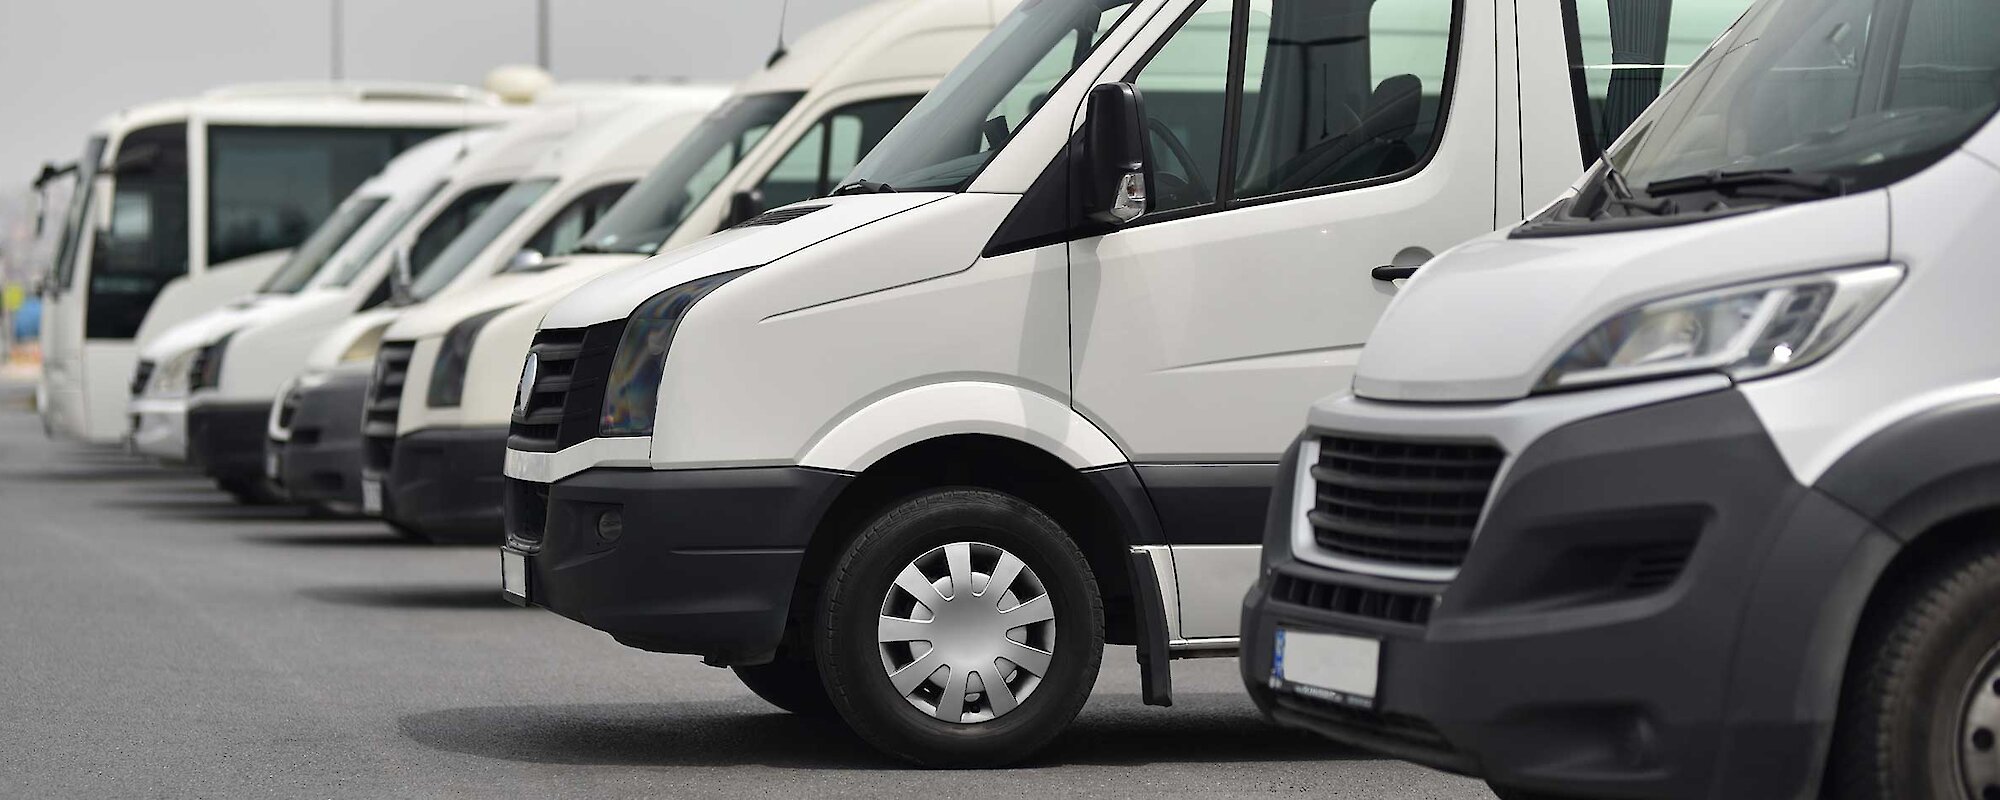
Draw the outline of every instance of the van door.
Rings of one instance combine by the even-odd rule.
[[[1123,75],[1142,92],[1151,131],[1152,202],[1148,213],[1114,233],[1070,243],[1074,406],[1114,438],[1133,461],[1157,509],[1173,555],[1181,639],[1235,636],[1240,596],[1254,576],[1265,505],[1279,455],[1296,434],[1311,401],[1346,387],[1365,338],[1397,288],[1370,275],[1375,266],[1422,264],[1429,256],[1493,228],[1495,211],[1494,4],[1445,0],[1204,0],[1194,5],[1173,34]]]

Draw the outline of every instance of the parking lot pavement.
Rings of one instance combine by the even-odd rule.
[[[696,658],[643,654],[544,611],[512,608],[497,598],[497,558],[491,548],[438,548],[405,543],[374,523],[314,519],[295,509],[238,507],[193,472],[150,465],[120,452],[48,442],[14,390],[0,412],[0,797],[269,797],[972,796],[1111,797],[1303,795],[1376,799],[1489,797],[1477,783],[1342,749],[1263,724],[1239,689],[1233,659],[1176,664],[1177,705],[1169,710],[1140,705],[1130,648],[1108,651],[1098,693],[1065,740],[1029,766],[985,773],[926,772],[883,759],[840,728],[785,715],[751,696],[728,672],[702,666]]]

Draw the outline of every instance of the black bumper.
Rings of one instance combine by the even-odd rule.
[[[503,515],[504,463],[508,431],[505,427],[419,430],[396,438],[388,472],[382,477],[383,517],[433,540],[501,542],[504,534]]]
[[[361,513],[361,415],[369,377],[366,371],[350,370],[334,372],[326,382],[309,389],[295,390],[289,402],[289,440],[266,442],[277,468],[274,480],[291,501],[313,505],[342,514]]]
[[[549,485],[509,480],[506,548],[527,556],[529,601],[609,634],[628,646],[659,652],[703,655],[717,665],[768,661],[784,634],[794,586],[812,533],[831,502],[852,477],[841,473],[789,467],[674,471],[594,468]],[[599,519],[612,511],[622,516],[622,533],[608,537],[600,533]]]
[[[222,482],[261,483],[264,479],[264,447],[271,406],[267,403],[206,403],[190,407],[187,413],[188,450],[191,461],[201,467],[206,474]]]
[[[1496,493],[1458,577],[1447,586],[1367,578],[1296,561],[1284,537],[1267,537],[1267,570],[1245,600],[1242,676],[1259,707],[1281,724],[1510,786],[1568,796],[1768,798],[1808,797],[1821,774],[1851,632],[1872,582],[1895,548],[1891,539],[1850,510],[1796,483],[1746,401],[1732,390],[1584,420],[1547,434],[1517,457]],[[1306,696],[1272,677],[1273,632],[1287,630],[1346,633],[1383,639],[1380,682],[1373,707],[1355,708]],[[1417,597],[1431,604],[1428,622],[1395,622],[1368,613],[1394,604],[1334,602],[1358,591]],[[1291,489],[1284,483],[1271,513],[1273,528],[1289,525]]]

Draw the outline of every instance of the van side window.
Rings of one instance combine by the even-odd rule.
[[[485,185],[466,190],[436,214],[414,238],[409,250],[409,263],[413,273],[420,273],[467,227],[482,214],[510,185],[505,183]]]
[[[1238,114],[1237,196],[1245,198],[1287,193],[1387,177],[1411,170],[1426,160],[1440,139],[1454,16],[1452,0],[1254,0],[1242,89],[1245,100]]]
[[[903,118],[922,96],[905,96],[860,102],[841,107],[822,117],[780,160],[758,185],[765,207],[772,208],[829,194],[836,183]]]
[[[547,258],[573,254],[582,242],[582,237],[634,184],[628,181],[609,184],[592,189],[574,199],[526,242],[523,248],[536,251]]]
[[[1151,210],[1155,213],[1211,203],[1217,199],[1226,113],[1233,0],[1206,0],[1153,55],[1133,81],[1142,94],[1148,121],[1154,183]]]
[[[1643,3],[1626,0],[1567,0],[1565,13],[1570,16],[1581,60],[1572,64],[1572,87],[1577,99],[1580,138],[1586,143],[1585,164],[1591,162],[1633,123],[1640,113],[1709,46],[1746,8],[1749,0],[1652,0]],[[1865,18],[1856,32],[1857,39],[1865,29]]]

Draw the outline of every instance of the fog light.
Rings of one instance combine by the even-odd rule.
[[[615,541],[622,535],[623,531],[622,513],[617,510],[610,510],[600,514],[597,521],[597,534],[603,541]]]

